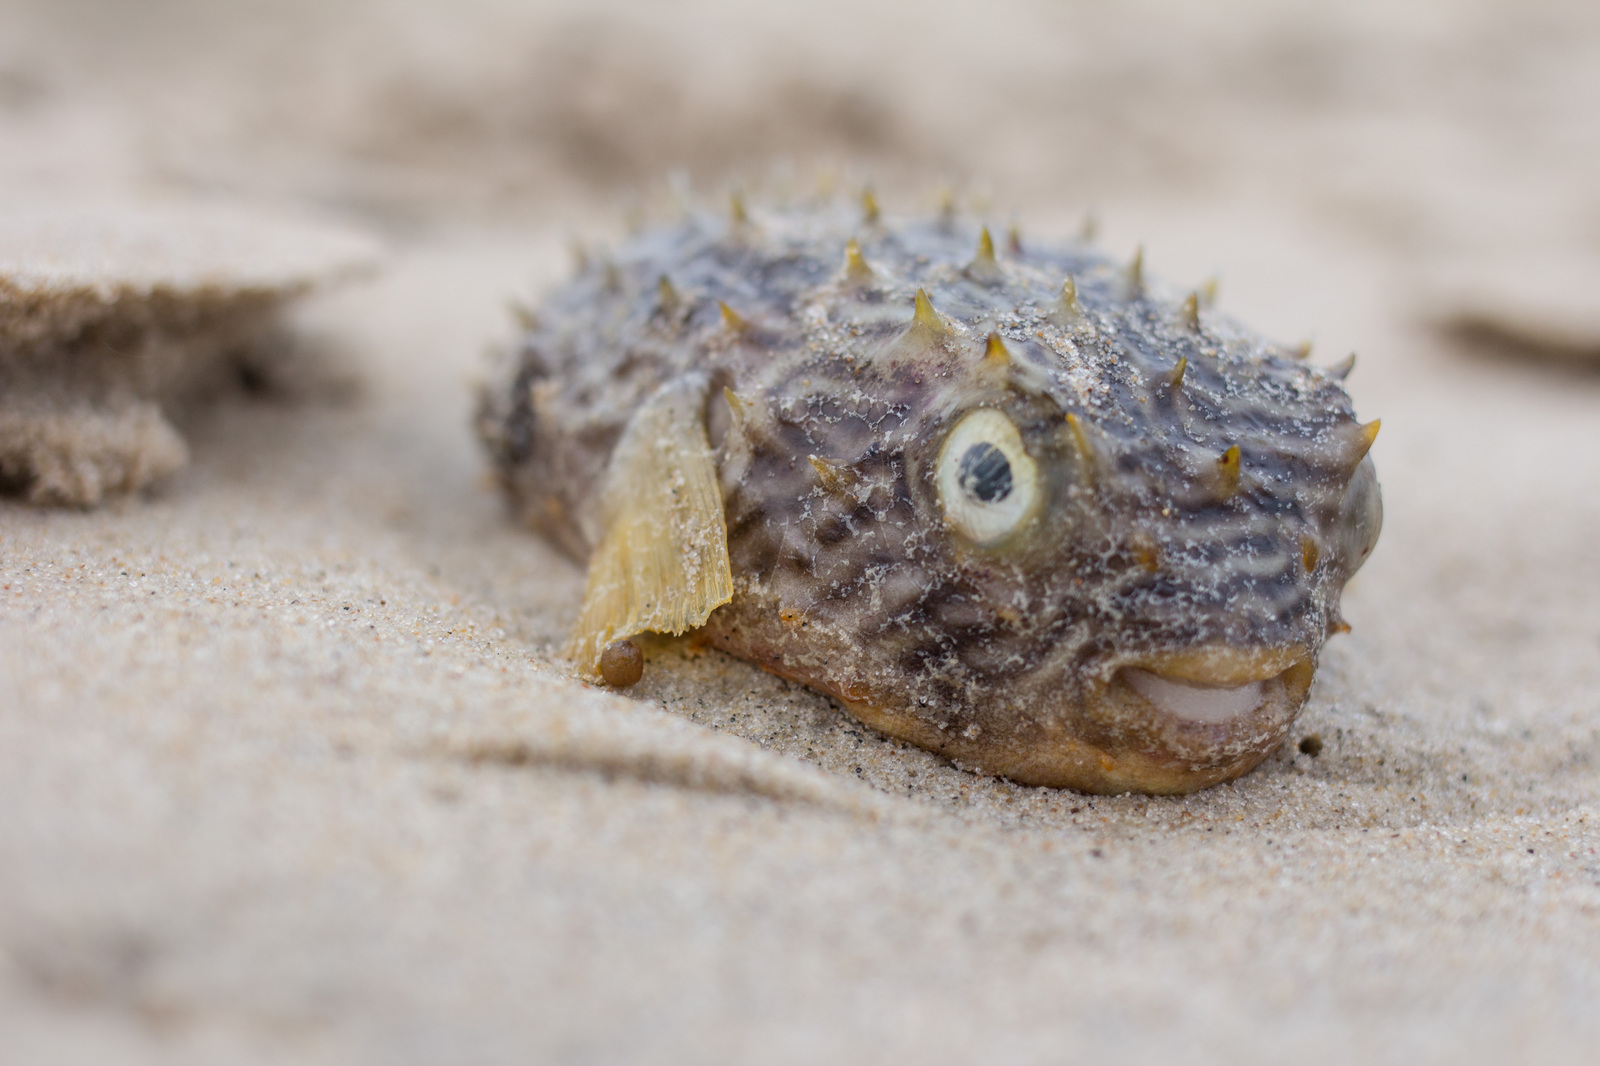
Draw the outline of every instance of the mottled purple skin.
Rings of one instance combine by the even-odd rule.
[[[1003,248],[996,263],[974,259],[979,223],[951,217],[869,225],[850,206],[827,204],[752,212],[747,222],[704,215],[645,232],[553,294],[482,400],[479,429],[519,515],[580,559],[595,542],[594,508],[606,461],[631,412],[662,383],[699,370],[709,376],[705,416],[723,487],[735,596],[702,631],[714,646],[834,695],[861,720],[975,768],[1031,783],[1104,791],[1184,792],[1244,773],[1277,746],[1303,703],[1324,637],[1339,628],[1338,595],[1375,540],[1380,505],[1363,434],[1339,380],[1207,311],[1198,323],[1087,246]],[[978,546],[947,523],[933,477],[943,439],[963,414],[985,406],[1009,415],[1040,473],[1037,516],[999,544]],[[1217,683],[1266,662],[1262,705],[1230,722],[1196,722],[1163,712],[1118,680],[1128,666]],[[922,287],[944,319],[945,332],[912,327],[913,294]],[[846,242],[856,237],[874,276],[852,280],[844,271]],[[1236,492],[1219,470],[1219,459],[1236,444],[1243,462]],[[1011,361],[983,359],[988,332],[1002,335]],[[1077,314],[1058,302],[1067,275],[1077,280]],[[731,417],[723,387],[742,400],[743,417]],[[745,319],[745,329],[725,321],[719,300]],[[1170,383],[1180,357],[1188,361],[1180,386]],[[662,298],[663,275],[679,298]]]

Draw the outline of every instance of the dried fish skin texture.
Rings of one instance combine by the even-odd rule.
[[[1027,783],[1097,791],[1189,792],[1246,773],[1279,745],[1305,700],[1324,640],[1341,629],[1339,594],[1376,543],[1383,510],[1370,450],[1378,423],[1359,423],[1339,375],[1146,278],[1141,258],[1120,264],[1084,244],[995,243],[977,221],[950,212],[903,220],[841,201],[706,212],[645,230],[550,295],[482,394],[477,426],[519,517],[578,558],[593,560],[616,521],[619,469],[626,469],[640,501],[696,479],[677,468],[702,439],[722,508],[685,534],[683,517],[630,527],[682,539],[685,553],[725,542],[729,579],[726,602],[698,563],[676,626],[694,621],[711,645],[830,694],[861,721],[974,769]],[[614,613],[573,636],[581,668],[603,643],[649,627]],[[664,468],[631,447],[637,418],[651,418]]]

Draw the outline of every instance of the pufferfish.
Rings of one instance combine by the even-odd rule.
[[[1321,369],[1216,313],[1198,293],[1178,299],[1145,278],[1140,257],[1118,265],[1080,240],[1046,248],[1011,237],[997,250],[987,227],[952,210],[891,220],[868,194],[863,204],[836,201],[700,212],[640,232],[547,297],[483,391],[476,425],[519,518],[588,566],[586,594],[567,653],[591,675],[614,642],[648,631],[684,634],[827,694],[863,723],[975,770],[1028,784],[1100,792],[1186,793],[1245,774],[1279,746],[1307,697],[1324,639],[1342,630],[1340,592],[1376,545],[1383,509],[1370,456],[1379,423],[1359,424],[1342,382],[1350,364]]]

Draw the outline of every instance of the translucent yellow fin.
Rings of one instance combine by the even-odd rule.
[[[724,514],[715,466],[702,421],[705,380],[692,379],[664,387],[636,412],[610,458],[600,508],[601,534],[589,561],[584,603],[566,652],[584,669],[595,671],[601,650],[610,642],[646,631],[679,634],[704,624],[712,611],[732,598],[732,582]]]

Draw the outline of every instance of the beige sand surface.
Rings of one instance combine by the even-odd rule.
[[[1456,348],[1432,323],[1464,309],[1509,319],[1543,300],[1587,344],[1600,254],[1600,12],[1583,4],[1132,5],[795,6],[424,4],[116,4],[66,0],[0,7],[0,188],[21,199],[48,185],[166,196],[197,192],[322,213],[380,232],[394,250],[381,277],[306,306],[300,325],[353,353],[364,383],[357,401],[226,399],[186,424],[193,464],[158,493],[82,514],[0,502],[0,1062],[972,1062],[1212,1061],[1591,1062],[1600,1035],[1600,377]],[[604,234],[676,164],[710,187],[782,155],[850,161],[902,204],[930,194],[932,175],[987,177],[999,215],[1015,206],[1029,232],[1066,231],[1093,204],[1112,249],[1144,241],[1153,270],[1180,281],[1222,272],[1224,308],[1284,338],[1315,336],[1319,360],[1361,352],[1352,387],[1362,414],[1385,419],[1375,453],[1388,506],[1383,542],[1346,597],[1353,633],[1332,643],[1298,734],[1322,739],[1316,758],[1289,749],[1240,782],[1185,799],[1091,798],[977,778],[857,727],[824,698],[678,641],[652,645],[646,681],[624,697],[576,683],[553,656],[581,594],[581,572],[506,520],[469,433],[470,389],[485,347],[508,336],[507,302],[561,276],[571,234]],[[1572,268],[1535,287],[1513,264],[1558,260]]]

